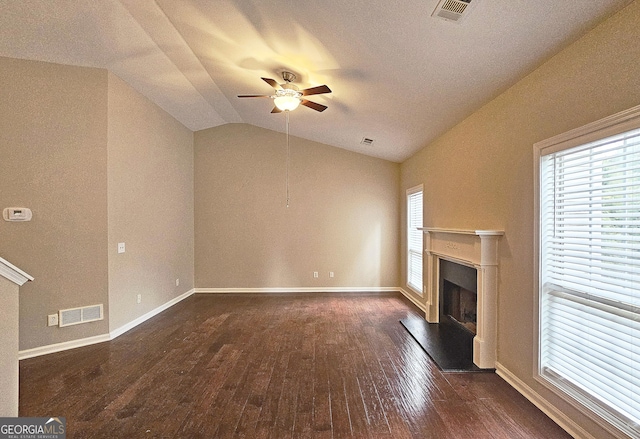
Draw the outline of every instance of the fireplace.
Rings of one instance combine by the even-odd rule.
[[[495,368],[497,344],[497,329],[496,325],[498,285],[498,240],[505,232],[493,230],[463,230],[422,228],[426,235],[425,249],[426,257],[424,268],[426,304],[426,320],[431,323],[451,320],[475,334],[473,338],[473,362],[479,367],[485,369]]]

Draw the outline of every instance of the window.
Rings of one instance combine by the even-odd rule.
[[[407,190],[407,274],[407,283],[410,288],[421,294],[423,290],[422,274],[423,268],[423,231],[417,229],[423,226],[423,187],[421,185]]]
[[[538,358],[537,379],[591,416],[617,436],[624,434],[634,437],[640,436],[640,107],[628,111],[536,145],[538,169],[538,280]]]

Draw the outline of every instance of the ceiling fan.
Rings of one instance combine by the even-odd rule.
[[[279,85],[274,79],[264,78],[260,78],[276,90],[275,95],[238,95],[239,98],[250,98],[265,97],[273,99],[275,105],[271,113],[279,113],[283,111],[291,111],[297,108],[300,104],[320,112],[326,110],[327,106],[313,102],[303,98],[304,96],[331,93],[330,87],[324,85],[313,87],[301,90],[291,82],[296,80],[296,75],[287,71],[283,71],[282,75],[284,83]]]

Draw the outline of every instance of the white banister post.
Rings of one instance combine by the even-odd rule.
[[[19,376],[19,365],[18,361],[19,343],[19,287],[28,281],[32,281],[34,278],[0,257],[0,345],[3,353],[0,357],[0,417],[18,417]]]

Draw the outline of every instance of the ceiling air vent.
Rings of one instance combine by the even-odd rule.
[[[367,146],[371,145],[374,141],[373,139],[365,137],[363,137],[360,143]]]
[[[468,13],[471,7],[471,0],[441,0],[432,15],[432,16],[455,22],[460,22]],[[475,3],[478,0],[474,0]]]

